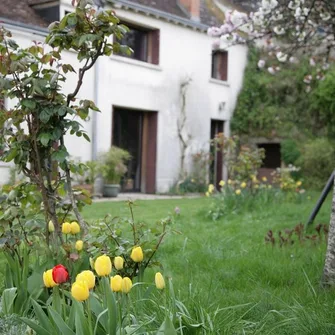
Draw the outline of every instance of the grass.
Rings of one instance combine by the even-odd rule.
[[[150,224],[173,213],[175,207],[179,206],[181,213],[175,224],[175,228],[183,234],[169,235],[157,256],[164,266],[164,274],[173,278],[174,287],[181,299],[198,319],[204,319],[208,325],[216,318],[214,328],[203,333],[224,334],[335,334],[335,291],[331,289],[323,290],[319,284],[322,272],[326,247],[325,243],[314,245],[308,243],[280,248],[264,244],[264,237],[269,228],[276,232],[281,229],[291,228],[300,222],[305,223],[316,201],[318,194],[314,194],[312,199],[299,204],[293,203],[273,203],[260,210],[236,215],[230,214],[215,223],[205,216],[210,203],[208,198],[172,200],[138,201],[135,210],[135,219]],[[85,209],[84,216],[89,221],[93,221],[109,213],[114,216],[129,216],[126,204],[118,202],[99,202]],[[328,199],[318,216],[317,223],[329,223],[330,199]]]

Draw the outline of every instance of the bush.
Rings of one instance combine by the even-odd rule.
[[[325,138],[319,138],[314,140],[313,140],[306,143],[303,148],[301,157],[298,159],[297,163],[301,168],[303,176],[306,180],[306,184],[310,187],[319,189],[323,187],[326,183],[331,174],[335,167],[335,151],[334,142],[329,140]]]
[[[291,139],[287,139],[281,142],[281,157],[284,163],[287,165],[291,164],[294,165],[301,155],[301,153],[296,142],[297,141],[295,141]]]

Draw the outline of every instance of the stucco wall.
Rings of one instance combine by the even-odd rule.
[[[160,30],[160,60],[159,65],[152,65],[118,56],[105,57],[99,60],[97,64],[85,79],[85,83],[77,97],[95,100],[102,112],[97,114],[96,148],[92,148],[91,144],[72,136],[65,139],[71,154],[75,157],[81,157],[82,162],[92,158],[92,150],[99,152],[107,150],[111,146],[112,130],[112,106],[130,107],[147,111],[158,111],[157,174],[156,187],[158,192],[166,192],[178,178],[180,149],[177,134],[177,121],[180,110],[180,82],[188,76],[192,78],[187,94],[187,125],[188,131],[192,136],[187,162],[188,169],[191,169],[191,154],[203,149],[209,150],[210,128],[210,120],[214,119],[227,121],[225,125],[225,132],[229,133],[229,121],[236,102],[236,97],[241,86],[246,59],[246,47],[236,46],[229,49],[228,72],[228,82],[222,82],[211,79],[211,47],[213,40],[204,33],[170,23],[156,18],[118,9],[116,14],[123,19]],[[41,38],[28,32],[23,33],[14,30],[14,38],[23,45],[34,39]],[[65,87],[67,91],[71,91],[76,83],[75,75],[71,75]],[[65,56],[67,62],[76,63],[76,55],[68,52]],[[92,136],[92,120],[84,124],[86,129]],[[72,9],[63,4],[60,12]],[[0,183],[3,182],[3,174],[0,169]],[[224,109],[218,107],[224,103]]]

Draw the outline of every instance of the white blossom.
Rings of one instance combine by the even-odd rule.
[[[316,62],[315,62],[314,58],[310,58],[309,62],[310,66],[314,66],[312,67],[316,66]]]
[[[312,75],[307,75],[305,76],[303,81],[305,82],[303,83],[310,84],[313,78]]]
[[[265,64],[265,60],[261,59],[258,61],[258,67],[260,68],[264,68]]]
[[[268,69],[267,69],[270,74],[274,75],[275,73],[275,69],[272,67],[268,67]]]
[[[279,51],[276,55],[277,58],[279,62],[286,62],[288,57],[288,55],[283,53],[284,52]]]
[[[282,27],[275,26],[277,27],[273,27],[275,28],[273,29],[276,34],[279,35],[283,35],[285,33],[285,29]]]

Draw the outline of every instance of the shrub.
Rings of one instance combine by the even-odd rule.
[[[294,165],[299,158],[301,154],[301,153],[296,142],[297,141],[295,141],[291,139],[287,139],[281,142],[281,157],[283,162],[287,165],[292,164]]]
[[[323,187],[326,183],[331,174],[334,169],[335,165],[335,149],[334,142],[325,138],[317,138],[306,143],[302,150],[302,154],[296,163],[301,167],[302,174],[306,180],[306,184],[310,187],[319,189]]]

